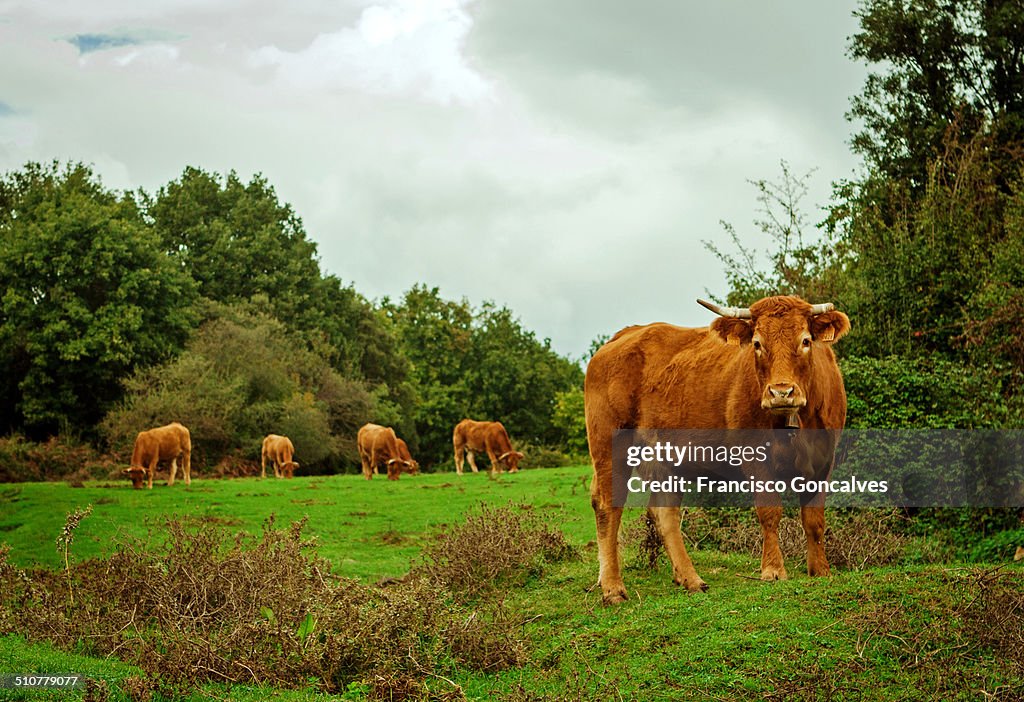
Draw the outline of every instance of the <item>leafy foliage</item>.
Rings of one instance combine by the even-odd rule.
[[[263,436],[272,432],[290,436],[303,467],[339,468],[356,462],[354,446],[341,444],[338,434],[353,432],[374,409],[374,397],[363,382],[343,378],[320,357],[304,348],[276,319],[227,307],[217,307],[213,317],[203,324],[180,357],[166,364],[141,370],[128,379],[125,403],[106,417],[102,429],[112,445],[128,451],[137,430],[178,420],[190,428],[195,452],[208,461],[230,453],[258,457]]]
[[[190,308],[195,289],[188,277],[162,252],[133,197],[107,191],[87,166],[30,163],[21,171],[8,174],[0,181],[0,364],[4,369],[0,383],[5,400],[0,406],[0,427],[25,429],[42,437],[60,430],[87,433],[120,396],[119,379],[138,368],[164,360],[179,350],[194,323]]]
[[[995,156],[1010,176],[1024,133],[1024,7],[1012,0],[973,0],[951,3],[938,0],[865,0],[857,14],[862,29],[851,39],[850,56],[876,66],[860,95],[854,97],[849,116],[864,125],[852,140],[853,149],[864,156],[869,167],[887,179],[907,184],[914,192],[924,187],[928,177],[928,165],[941,155],[944,140],[967,142],[985,125],[994,138]]]

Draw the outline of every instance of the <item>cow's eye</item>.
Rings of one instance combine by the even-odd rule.
[[[758,340],[754,340],[753,343],[753,347],[755,351],[759,351],[761,348],[761,344]]]
[[[808,338],[803,338],[802,343],[803,347],[806,348],[810,346],[812,341]]]

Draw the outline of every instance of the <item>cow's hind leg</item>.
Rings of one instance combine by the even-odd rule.
[[[673,567],[673,579],[675,584],[683,586],[690,592],[706,591],[709,587],[698,575],[688,554],[680,529],[681,516],[679,507],[651,507],[647,510],[658,530]]]
[[[475,473],[479,472],[477,465],[476,465],[473,451],[467,450],[466,452],[466,456],[473,472]]]
[[[462,476],[465,456],[465,447],[455,444],[454,457],[457,474]]]
[[[190,486],[191,482],[190,473],[190,449],[186,448],[183,452],[182,465],[184,480],[186,486]]]
[[[168,486],[173,486],[176,476],[178,468],[177,463],[177,457],[172,459],[172,461],[169,470]]]
[[[830,569],[824,549],[824,541],[825,519],[823,506],[813,505],[808,504],[801,507],[801,516],[803,527],[807,542],[807,562],[808,576],[830,576]]]
[[[778,539],[778,527],[782,514],[782,507],[778,504],[757,505],[756,511],[761,526],[763,543],[762,547],[761,580],[783,580],[787,578],[784,562]]]
[[[602,590],[602,600],[604,604],[616,604],[628,599],[621,573],[621,565],[618,540],[618,534],[623,508],[600,503],[596,497],[591,500],[596,519],[599,566],[599,584]]]

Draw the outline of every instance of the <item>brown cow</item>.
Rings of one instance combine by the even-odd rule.
[[[507,431],[500,422],[480,421],[464,419],[454,428],[453,437],[456,469],[460,476],[463,472],[464,460],[467,456],[473,473],[479,471],[474,459],[474,452],[486,451],[491,462],[490,473],[502,471],[502,464],[506,465],[510,472],[518,472],[518,461],[525,455],[513,450]]]
[[[174,484],[178,467],[177,460],[181,458],[185,484],[190,486],[190,465],[191,443],[189,430],[179,423],[175,422],[168,425],[140,432],[135,440],[130,467],[124,471],[130,478],[135,489],[141,488],[148,470],[148,489],[152,489],[154,474],[158,463],[162,461],[170,461],[168,487]]]
[[[262,441],[261,458],[261,479],[265,477],[265,472],[266,463],[269,458],[273,465],[275,477],[279,478],[283,477],[292,478],[295,470],[299,468],[299,464],[293,460],[294,446],[288,437],[274,434],[270,434]]]
[[[359,429],[357,436],[357,441],[364,477],[368,480],[372,479],[376,466],[382,463],[386,464],[388,480],[398,480],[400,472],[411,468],[410,462],[400,456],[395,433],[392,428],[369,423]]]
[[[612,443],[615,431],[623,428],[680,429],[764,429],[800,427],[824,430],[826,446],[804,442],[795,458],[816,479],[830,474],[840,431],[845,424],[846,398],[842,378],[830,346],[851,328],[847,316],[829,304],[812,305],[795,296],[761,298],[749,308],[726,308],[698,301],[721,316],[708,327],[692,329],[661,323],[624,328],[596,352],[588,365],[585,381],[585,411],[589,446],[594,468],[591,495],[596,518],[600,567],[599,580],[605,604],[627,600],[618,552],[618,532],[623,508],[613,505]],[[674,581],[692,591],[707,590],[687,554],[680,532],[679,507],[653,507],[649,508],[673,565]],[[757,495],[756,505],[763,536],[761,579],[772,580],[787,577],[776,531],[783,510],[777,496]],[[830,572],[823,545],[824,520],[823,495],[804,496],[801,515],[807,542],[808,574],[825,576]]]

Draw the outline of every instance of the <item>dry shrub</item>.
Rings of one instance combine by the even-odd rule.
[[[116,464],[107,457],[101,456],[95,449],[85,443],[78,443],[67,437],[53,437],[44,442],[34,442],[16,434],[0,438],[0,482],[24,482],[68,479],[73,480],[70,476],[87,479],[104,477]]]
[[[637,566],[650,570],[656,570],[663,554],[663,542],[654,521],[646,511],[623,529],[620,542],[623,546],[629,549],[636,548],[637,560]]]
[[[826,512],[825,551],[830,564],[836,567],[855,570],[895,563],[904,557],[909,539],[900,532],[904,517],[895,510],[864,509],[841,512]],[[721,551],[746,553],[756,558],[760,558],[762,546],[761,528],[753,509],[717,509],[713,510],[691,510],[684,515],[683,530],[698,544],[716,545]],[[799,514],[792,516],[784,515],[779,522],[778,533],[780,548],[785,558],[798,559],[804,558],[806,553],[806,540]]]
[[[826,557],[833,566],[851,570],[857,570],[896,563],[902,559],[905,553],[908,539],[900,530],[905,519],[898,511],[865,509],[836,515],[826,529],[825,538]]]
[[[549,526],[541,515],[532,511],[532,506],[523,504],[500,507],[481,504],[479,511],[468,515],[464,523],[440,532],[436,540],[424,547],[420,561],[413,567],[413,572],[450,591],[458,601],[467,601],[523,578],[541,573],[544,563],[565,559],[575,554],[575,550],[566,540],[562,532]]]
[[[982,644],[996,652],[1001,659],[1013,665],[1018,675],[1024,675],[1024,573],[1005,571],[999,568],[973,572],[968,580],[968,587],[971,597],[963,619],[965,631]]]
[[[322,689],[335,691],[362,680],[374,699],[461,699],[463,692],[438,673],[459,663],[472,669],[491,671],[522,663],[526,654],[521,624],[498,603],[486,602],[475,608],[460,607],[437,582],[459,580],[445,576],[436,561],[428,579],[424,573],[414,574],[395,587],[380,589],[332,576],[330,563],[307,553],[315,541],[302,538],[303,521],[278,530],[270,518],[256,537],[240,533],[230,539],[215,525],[171,518],[145,540],[125,540],[110,557],[82,562],[69,568],[76,602],[70,607],[65,573],[40,569],[22,575],[6,563],[6,549],[0,550],[0,623],[3,631],[17,631],[92,655],[114,655],[138,664],[165,695],[209,681],[267,684],[279,687],[305,686],[314,678]],[[556,537],[546,531],[533,542],[548,554]],[[152,688],[132,682],[131,698],[144,700]]]

